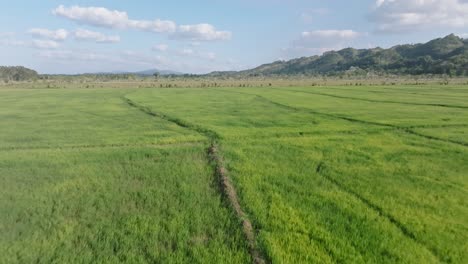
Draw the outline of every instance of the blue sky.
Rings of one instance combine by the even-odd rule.
[[[42,73],[74,73],[116,71],[135,71],[154,68],[193,73],[202,73],[218,70],[241,70],[277,60],[320,54],[325,51],[349,47],[364,48],[377,47],[389,47],[396,44],[423,42],[452,33],[468,38],[468,0],[350,0],[346,1],[284,0],[241,0],[233,1],[221,0],[151,1],[147,0],[133,1],[35,1],[15,0],[0,5],[0,65],[22,65],[33,68]]]

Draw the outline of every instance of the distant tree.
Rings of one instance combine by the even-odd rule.
[[[160,74],[157,72],[156,72],[152,75],[154,76],[156,80],[160,77]]]
[[[39,77],[38,73],[36,71],[23,67],[19,66],[15,67],[8,67],[0,66],[0,80],[7,81],[29,81],[38,79]]]

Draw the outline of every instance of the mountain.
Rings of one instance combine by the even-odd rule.
[[[36,71],[20,66],[12,66],[14,67],[6,66],[0,66],[0,80],[3,81],[24,81],[38,79],[39,77],[38,73]]]
[[[460,76],[468,76],[468,39],[462,39],[452,34],[442,38],[435,39],[424,44],[400,45],[387,49],[380,48],[366,49],[358,49],[348,48],[338,51],[333,51],[327,52],[320,56],[303,57],[287,61],[277,61],[269,64],[265,64],[253,69],[237,72],[216,72],[209,74],[212,76],[261,76],[284,75],[319,75],[366,74],[369,72],[388,74],[408,74],[412,75],[431,74],[446,74]]]
[[[149,69],[147,70],[139,71],[135,72],[127,71],[119,71],[107,72],[91,73],[87,73],[83,75],[87,75],[134,75],[147,77],[145,76],[153,76],[156,72],[160,75],[182,75],[184,74],[179,72],[168,70]]]
[[[133,72],[133,74],[144,76],[148,76],[153,75],[157,72],[158,73],[161,75],[182,75],[184,74],[179,72],[168,70],[164,70],[152,69],[148,69],[150,70],[146,70],[137,72]]]

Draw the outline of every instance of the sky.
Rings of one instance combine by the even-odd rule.
[[[305,56],[319,55],[326,51],[352,47],[357,48],[390,47],[397,44],[418,43],[424,42],[453,33],[468,39],[468,0],[331,0],[327,1],[305,0],[179,0],[165,1],[151,0],[125,1],[115,0],[35,1],[16,0],[0,2],[0,65],[16,66],[21,65],[34,69],[41,73],[66,74],[101,72],[136,71],[151,69],[170,70],[187,73],[205,73],[213,71],[240,70],[279,60],[285,60]]]

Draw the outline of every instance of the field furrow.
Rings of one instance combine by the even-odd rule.
[[[367,206],[378,213],[378,215],[386,219],[397,227],[405,236],[414,241],[422,246],[428,248],[441,262],[441,257],[435,248],[430,248],[421,241],[418,240],[418,239],[412,231],[397,219],[393,216],[380,207],[361,195],[350,188],[342,184],[338,181],[324,173],[325,162],[320,162],[316,170],[316,174],[320,175],[345,192],[348,193]]]
[[[272,104],[273,105],[294,111],[304,111],[308,113],[320,115],[337,119],[341,119],[347,121],[365,125],[371,125],[384,127],[388,127],[398,131],[421,137],[426,139],[440,141],[448,143],[455,144],[463,146],[468,146],[468,142],[458,140],[454,140],[449,138],[441,138],[436,136],[424,134],[413,130],[410,128],[425,127],[438,127],[438,125],[421,125],[412,127],[402,126],[384,123],[370,121],[358,119],[351,117],[340,115],[316,111],[308,108],[302,107],[297,107],[282,103],[274,101],[265,97],[261,95],[256,94],[255,96]],[[453,124],[451,125],[439,125],[442,127],[465,127],[466,125]]]
[[[337,95],[318,92],[296,90],[288,89],[289,91],[293,91],[295,92],[312,94],[317,95],[330,97],[343,99],[361,101],[376,103],[400,104],[406,105],[425,106],[445,107],[452,108],[468,109],[468,106],[452,105],[448,104],[444,104],[416,103],[404,102],[385,100],[380,100],[361,98],[357,97],[343,96]]]

